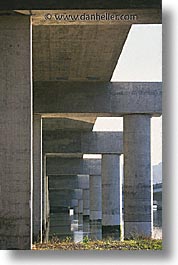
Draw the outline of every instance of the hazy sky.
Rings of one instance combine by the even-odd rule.
[[[115,70],[111,81],[144,81],[148,82],[155,81],[162,81],[162,29],[161,25],[133,25],[130,31],[117,65]],[[152,118],[151,123],[151,150],[152,164],[157,164],[162,161],[162,118]],[[122,118],[102,118],[97,118],[94,128],[95,131],[121,131],[123,128],[122,122]]]

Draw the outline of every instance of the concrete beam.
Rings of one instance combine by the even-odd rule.
[[[67,118],[48,118],[50,119],[47,118],[43,119],[43,133],[50,131],[63,130],[64,132],[64,130],[69,132],[70,131],[92,131],[95,121],[95,119],[91,121],[88,122],[84,121]]]
[[[123,153],[123,132],[83,132],[61,131],[55,130],[57,131],[47,131],[43,132],[43,153],[72,153],[95,154],[101,154],[108,153],[115,154],[113,153],[119,154]]]
[[[73,25],[108,25],[108,21],[110,25],[121,25],[144,24],[161,24],[161,9],[150,9],[144,8],[146,9],[118,9],[112,10],[108,9],[102,10],[62,10],[51,10],[49,13],[45,10],[31,10],[32,16],[32,22],[34,26],[45,25],[71,25],[71,20]]]
[[[46,165],[47,175],[58,175],[62,174],[71,175],[83,174],[84,175],[100,175],[101,173],[101,160],[99,159],[85,159],[69,158],[51,157],[47,157]]]
[[[29,10],[34,9],[70,9],[103,9],[107,8],[111,9],[122,8],[161,8],[161,0],[133,0],[135,1],[127,0],[115,0],[109,1],[111,0],[106,0],[101,2],[100,0],[67,0],[69,1],[63,0],[60,1],[56,0],[51,1],[45,0],[41,1],[31,0],[11,0],[13,1],[8,1],[8,3],[4,1],[0,3],[0,8],[3,9],[15,9],[25,9]]]
[[[160,116],[162,112],[162,82],[94,82],[36,82],[34,84],[34,113],[38,113],[42,115],[53,115],[57,113],[69,113],[86,115],[109,116],[121,116],[125,114],[135,113],[138,114],[150,114],[154,116]]]

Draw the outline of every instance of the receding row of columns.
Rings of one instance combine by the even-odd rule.
[[[102,196],[100,201],[99,199],[98,192],[101,186],[99,182],[100,175],[90,175],[90,216],[91,220],[98,219],[102,219],[102,229],[103,235],[108,234],[118,234],[120,238],[120,233],[124,231],[125,238],[133,236],[151,236],[153,223],[152,212],[152,196],[153,198],[151,175],[150,144],[150,115],[126,115],[124,118],[124,199],[124,229],[120,229],[122,222],[122,186],[120,176],[120,163],[118,154],[103,154],[102,157],[101,169],[102,183]],[[41,183],[39,177],[42,173],[42,169],[40,165],[41,161],[42,149],[41,133],[42,127],[40,115],[34,118],[34,140],[34,160],[34,183],[34,207],[33,211],[34,215],[34,234],[36,234],[39,228],[38,219],[42,220],[42,212],[37,201],[41,203],[41,192],[37,192],[37,186],[41,188]],[[45,206],[46,202],[43,203],[44,211],[44,217],[46,214]],[[41,237],[43,233],[39,232],[37,236]],[[40,221],[40,230],[42,226],[42,221]],[[46,193],[44,189],[44,197],[46,197]],[[80,174],[84,172],[81,170]],[[98,210],[100,206],[100,212]],[[45,224],[43,228],[45,229]]]
[[[150,87],[154,84],[142,83],[140,88],[138,83],[133,87],[128,83],[124,85],[120,92],[114,87],[108,91],[108,86],[103,91],[103,84],[100,84],[99,94],[96,86],[92,89],[92,82],[88,82],[93,92],[94,96],[89,98],[86,93],[92,94],[90,89],[82,87],[82,104],[71,104],[75,99],[76,92],[75,88],[71,94],[68,88],[69,96],[64,97],[67,99],[68,105],[63,102],[64,98],[56,95],[62,91],[57,88],[45,92],[46,87],[39,92],[36,86],[33,92],[32,85],[32,38],[30,16],[20,15],[7,16],[5,15],[0,17],[0,32],[1,40],[0,44],[1,56],[0,68],[1,76],[1,89],[0,106],[1,110],[0,121],[0,160],[1,166],[0,193],[1,197],[0,204],[0,249],[31,249],[31,239],[32,213],[33,215],[34,224],[33,228],[35,232],[42,228],[42,221],[38,222],[41,218],[42,212],[39,206],[42,199],[43,205],[43,209],[48,209],[47,205],[48,191],[46,177],[45,184],[42,190],[40,180],[45,171],[45,159],[41,162],[42,153],[41,144],[41,120],[35,117],[33,122],[33,99],[35,99],[34,106],[36,113],[49,113],[48,104],[49,97],[55,97],[55,101],[51,100],[51,108],[56,102],[55,109],[53,107],[50,113],[68,113],[70,109],[74,113],[91,113],[100,113],[104,115],[106,113],[117,115],[123,115],[124,119],[124,198],[124,232],[126,237],[135,233],[151,236],[152,228],[152,188],[150,162],[150,114],[161,114],[161,84],[155,84],[153,91]],[[106,226],[108,226],[107,219],[111,212],[103,213]],[[43,225],[43,229],[46,229],[47,220]],[[97,102],[103,102],[102,109]],[[40,101],[42,100],[41,112],[36,110],[40,110]],[[50,85],[53,86],[53,82],[49,82],[46,86]],[[48,214],[43,213],[43,220]],[[146,86],[146,91],[141,92]],[[124,96],[124,102],[122,99],[122,93]],[[89,104],[95,103],[92,107]],[[34,128],[34,138],[32,132]],[[36,122],[40,122],[39,124],[35,125]],[[88,102],[87,109],[85,107]],[[44,105],[46,112],[44,112]]]

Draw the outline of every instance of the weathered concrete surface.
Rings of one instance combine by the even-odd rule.
[[[90,190],[88,189],[90,188],[86,189],[87,188],[83,189],[83,216],[89,216],[90,214]]]
[[[78,194],[80,193],[78,189],[78,177],[75,175],[71,176],[65,175],[52,176],[50,175],[48,176],[49,182],[49,186],[48,184],[49,192],[50,215],[49,222],[49,237],[57,236],[61,239],[62,239],[68,236],[72,236],[71,227],[71,217],[69,214],[69,209],[73,207],[74,207],[73,202],[73,200],[77,201],[77,207],[78,205]],[[81,198],[81,193],[80,196]]]
[[[100,175],[90,176],[90,221],[101,221],[102,217],[102,192],[101,177],[101,173]]]
[[[109,81],[111,78],[131,26],[129,25],[123,25],[119,27],[116,25],[75,25],[71,25],[33,26],[33,75],[34,81],[91,81]]]
[[[82,121],[68,118],[48,118],[50,119],[47,118],[43,119],[43,133],[45,134],[46,131],[58,131],[60,130],[71,131],[75,132],[73,131],[92,131],[95,121],[95,119],[91,121],[93,122]]]
[[[33,120],[33,242],[42,240],[42,120],[40,115],[34,115]]]
[[[43,153],[75,153],[90,154],[115,153],[119,154],[123,153],[123,141],[122,132],[91,132],[71,131],[67,131],[59,130],[53,131],[49,130],[43,132]]]
[[[31,245],[30,226],[31,226],[30,219],[31,214],[30,210],[31,190],[31,177],[32,173],[31,168],[31,149],[32,137],[31,133],[32,113],[31,99],[30,48],[31,44],[30,35],[30,18],[25,16],[17,15],[19,16],[0,16],[0,59],[0,95],[0,147],[0,169],[1,167],[0,187],[0,249],[30,249]]]
[[[53,115],[57,113],[71,113],[80,115],[82,114],[88,116],[92,115],[97,116],[121,116],[125,114],[135,113],[140,114],[146,113],[155,116],[160,116],[162,112],[162,83],[160,82],[109,82],[74,82],[76,83],[68,82],[34,82],[34,112],[44,115]]]
[[[77,189],[79,186],[78,180],[78,176],[76,175],[48,175],[49,181],[49,189],[52,190],[57,190],[67,188],[72,190],[73,189]]]
[[[47,157],[47,165],[46,169],[47,171],[47,175],[61,175],[59,174],[74,175],[80,174],[87,175],[97,175],[101,174],[101,160],[99,159],[87,159],[69,158],[51,157]]]
[[[151,166],[150,143],[150,115],[125,115],[124,118],[124,228],[125,238],[136,236],[144,236],[148,237],[152,236],[152,212],[153,196],[151,174]]]
[[[81,213],[85,216],[89,216],[90,212],[90,208],[89,193],[89,175],[78,175],[78,186],[81,190],[82,188],[82,196],[83,206],[82,211]]]
[[[46,176],[46,155],[44,155],[44,157],[42,159],[42,175],[43,179],[42,186],[42,217],[43,219],[42,224],[43,234],[43,238],[44,240],[44,236],[46,228],[47,221],[48,215],[47,209],[48,201],[48,194],[49,196],[48,187],[48,176]]]
[[[118,155],[102,155],[102,229],[103,237],[106,237],[111,236],[118,239],[120,238],[120,234],[122,221],[122,192],[121,188],[122,188],[120,176],[120,156]]]
[[[78,180],[78,187],[81,189],[89,189],[89,175],[81,175],[83,174],[77,176]]]
[[[41,1],[31,0],[25,0],[27,1],[19,0],[12,0],[14,1],[4,2],[4,1],[0,3],[0,8],[5,10],[9,9],[9,5],[12,9],[23,9],[22,12],[25,9],[29,10],[34,9],[34,10],[39,9],[71,9],[109,9],[124,8],[128,9],[133,8],[137,9],[140,8],[161,8],[161,0],[125,0],[124,1],[120,0],[112,0],[112,3],[110,0],[106,0],[101,2],[100,0],[74,0],[76,1],[71,0],[65,1],[67,0],[61,0],[60,2],[57,0],[50,1],[46,0]]]
[[[94,154],[114,153],[121,154],[123,151],[123,136],[122,138],[123,133],[121,132],[93,132],[91,133],[83,133],[81,139],[81,145],[82,153],[87,154],[87,153]]]
[[[31,10],[32,16],[32,22],[33,26],[39,26],[41,25],[49,26],[61,25],[59,26],[66,25],[71,26],[71,21],[73,25],[91,25],[95,26],[108,25],[116,25],[120,27],[124,25],[141,24],[161,24],[161,9],[139,9],[135,9],[118,9],[112,10],[108,9],[92,10],[53,10],[49,11],[43,10]]]

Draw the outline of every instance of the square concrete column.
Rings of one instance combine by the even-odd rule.
[[[103,155],[102,156],[102,230],[103,238],[110,237],[114,238],[115,239],[121,239],[122,223],[122,188],[120,176],[120,156],[118,155],[105,154]]]
[[[42,240],[42,120],[40,115],[34,115],[33,120],[33,242],[41,242]]]
[[[102,216],[102,194],[101,179],[101,175],[93,176],[95,175],[90,175],[90,197],[90,222],[97,222],[95,221],[101,222]]]
[[[48,176],[46,174],[46,155],[43,155],[42,160],[42,228],[43,240],[47,241],[46,240],[46,235],[47,227],[49,226],[48,221],[49,223],[49,198],[48,181]]]
[[[151,169],[150,142],[150,115],[125,115],[124,118],[124,230],[125,238],[138,237],[136,236],[152,237],[152,228],[153,224],[152,211],[153,194],[152,190]]]
[[[89,207],[89,175],[78,175],[78,188],[81,188],[83,191],[83,217],[85,217],[87,219],[89,216],[89,210],[90,212]]]
[[[30,17],[23,15],[5,15],[1,14],[0,19],[0,97],[0,166],[1,170],[0,177],[0,249],[31,249],[31,191],[32,169],[32,91],[31,68],[31,40]]]
[[[83,189],[83,216],[87,218],[88,217],[89,219],[90,211],[90,192],[89,188],[87,189]]]
[[[90,239],[93,240],[101,240],[102,238],[102,196],[101,176],[102,175],[90,175],[90,217]]]

